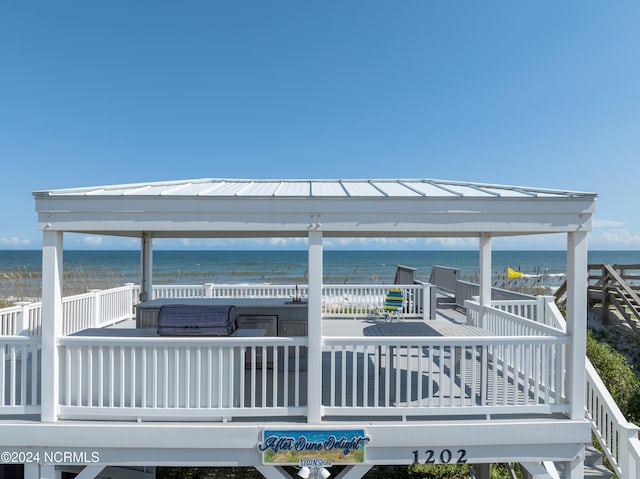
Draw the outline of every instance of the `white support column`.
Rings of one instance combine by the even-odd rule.
[[[563,463],[563,472],[561,477],[564,479],[584,479],[584,447],[581,452],[574,460],[567,462]]]
[[[587,243],[587,232],[582,232],[567,233],[567,335],[571,337],[567,349],[567,369],[566,388],[568,399],[570,403],[570,419],[584,419],[585,403],[585,370],[587,307],[587,276],[588,272]]]
[[[142,236],[141,243],[141,262],[140,301],[148,301],[153,299],[152,291],[153,287],[152,269],[153,267],[153,239],[150,234],[145,232]]]
[[[480,317],[479,326],[484,328],[484,308],[491,305],[492,275],[492,260],[491,255],[492,239],[490,235],[483,232],[480,236],[480,256],[479,260],[480,272],[480,290],[479,294],[480,310]]]
[[[57,469],[55,465],[44,464],[40,466],[40,479],[61,479],[61,470]]]
[[[62,300],[63,270],[63,233],[56,231],[44,231],[43,236],[42,265],[42,334],[41,397],[41,421],[46,422],[56,422],[58,415],[59,377],[59,363],[57,341],[62,334],[63,309]]]
[[[321,231],[309,231],[308,242],[308,326],[307,393],[307,423],[320,423],[322,416],[322,341],[322,286],[323,264],[323,237]]]
[[[25,463],[24,466],[24,473],[23,478],[26,479],[39,479],[40,473],[40,467],[38,463],[33,462],[31,463]]]

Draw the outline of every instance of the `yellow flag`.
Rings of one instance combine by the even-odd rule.
[[[524,273],[516,271],[509,267],[507,267],[507,277],[510,278],[517,278],[522,277]]]

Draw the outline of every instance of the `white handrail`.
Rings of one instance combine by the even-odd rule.
[[[41,325],[41,303],[21,303],[12,307],[0,309],[0,344],[9,356],[12,369],[2,371],[0,398],[9,397],[9,404],[1,404],[4,412],[31,413],[40,409],[29,392],[22,395],[23,387],[30,385],[31,391],[36,391],[39,361],[34,361],[31,369],[25,369],[21,358],[33,359],[39,355],[39,338],[31,339],[27,336],[39,336]],[[624,418],[592,366],[587,362],[586,380],[587,414],[595,434],[620,478],[627,479],[640,479],[640,442],[637,437],[637,427]],[[138,285],[128,285],[104,291],[95,291],[63,298],[64,330],[66,334],[89,327],[98,327],[131,317],[133,305],[137,302]],[[527,300],[497,301],[487,311],[487,325],[497,334],[556,335],[567,328],[554,302],[539,300],[537,304]],[[306,296],[305,286],[285,285],[217,285],[207,284],[191,286],[155,286],[158,297],[192,297],[200,295],[207,297],[280,297]],[[322,313],[336,317],[354,317],[370,314],[388,287],[367,285],[326,285]],[[422,285],[404,286],[407,295],[415,298],[407,312],[413,314],[428,310],[428,295],[420,292]],[[473,302],[468,302],[469,315],[471,323],[479,321],[479,306]],[[4,391],[7,374],[11,380],[6,382],[12,390]],[[73,339],[68,345],[60,344],[65,348],[72,348]],[[343,347],[334,342],[332,348]],[[360,345],[363,351],[371,346]],[[395,345],[396,351],[404,346]]]
[[[327,415],[371,416],[388,415],[415,416],[453,414],[494,414],[567,412],[568,406],[564,391],[565,349],[569,339],[565,336],[473,337],[374,337],[367,338],[325,337],[325,349],[329,362],[324,371],[331,389],[323,404]]]
[[[133,284],[127,284],[120,287],[103,290],[92,290],[86,293],[64,297],[62,301],[63,307],[63,321],[62,328],[63,334],[69,334],[92,327],[103,327],[133,317],[134,293],[135,288]],[[41,336],[41,302],[29,303],[23,302],[11,307],[0,309],[0,337],[16,335],[31,336]]]
[[[586,367],[586,417],[591,422],[593,431],[606,456],[618,477],[626,479],[640,477],[640,443],[638,439],[638,426],[627,421],[591,363],[587,358]]]
[[[86,293],[63,297],[63,334],[67,335],[87,328],[108,326],[132,317],[134,305],[138,303],[139,286],[130,283],[120,287],[103,290],[91,290]],[[153,298],[279,298],[283,299],[304,298],[308,296],[308,285],[236,284],[219,284],[207,283],[203,285],[154,285]],[[348,318],[353,319],[373,316],[382,307],[385,295],[391,285],[323,285],[322,315],[326,318]],[[0,310],[0,336],[19,335],[39,336],[41,328],[41,302],[33,303],[24,303]],[[415,285],[392,285],[402,289],[405,300],[403,317],[408,318],[428,318],[430,307],[429,284],[417,284]]]
[[[590,361],[586,358],[586,377],[585,381],[586,407],[585,416],[590,421],[592,431],[619,479],[640,479],[640,441],[638,437],[639,427],[626,419]],[[564,331],[566,330],[566,322],[555,303],[547,301],[545,305],[545,321]]]
[[[478,302],[468,300],[464,302],[467,310],[467,318],[468,324],[483,328],[498,336],[537,335],[565,335],[564,330],[531,320],[511,313],[503,309],[499,309],[493,306],[482,308]]]
[[[418,284],[414,285],[366,285],[323,285],[322,312],[323,318],[349,318],[353,319],[371,317],[383,308],[385,296],[391,287],[401,289],[404,299],[403,318],[423,318],[429,314],[429,285]]]
[[[60,365],[60,417],[72,419],[130,418],[137,419],[162,419],[191,417],[210,420],[233,417],[280,416],[296,416],[306,414],[306,406],[302,400],[303,385],[301,371],[306,369],[306,338],[273,338],[215,337],[199,338],[183,337],[137,338],[73,337],[67,336],[59,339]]]
[[[3,414],[36,414],[40,412],[40,393],[39,389],[40,363],[40,338],[20,336],[2,336],[0,340],[0,351],[2,351],[2,367],[0,367],[0,408]]]
[[[18,325],[20,321],[20,317],[22,313],[23,308],[17,305],[15,306],[0,309],[0,336],[9,336],[16,335],[18,331]]]

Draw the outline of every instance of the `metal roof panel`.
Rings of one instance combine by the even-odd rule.
[[[347,193],[340,181],[319,181],[315,182],[311,182],[311,192],[312,196],[342,197],[347,196]]]
[[[434,184],[446,189],[462,197],[491,197],[496,195],[494,195],[478,188],[474,188],[471,184],[455,183],[441,182],[439,181],[435,182],[434,180]]]
[[[495,197],[550,198],[577,197],[595,194],[587,193],[504,185],[499,185],[424,179],[353,179],[337,180],[277,179],[205,179],[99,186],[48,190],[33,193],[37,196],[148,196],[241,196],[268,197],[272,196],[295,197],[304,196],[327,197],[412,197],[453,197],[486,198]]]
[[[382,192],[376,188],[368,181],[360,180],[362,181],[354,180],[344,180],[342,183],[349,196],[370,197],[381,197],[385,195]]]
[[[280,185],[280,182],[272,181],[253,181],[245,183],[245,187],[239,189],[236,194],[238,196],[273,196],[275,192]]]
[[[425,180],[417,181],[412,180],[403,182],[407,187],[411,188],[425,196],[430,197],[444,197],[459,196],[454,193],[450,191],[440,187]]]
[[[311,195],[311,181],[283,181],[279,187],[276,192],[276,196],[290,196],[307,197]]]
[[[405,197],[407,196],[411,197],[418,196],[422,196],[418,192],[404,185],[398,181],[379,181],[376,180],[372,181],[373,185],[385,194],[385,196],[401,197]]]

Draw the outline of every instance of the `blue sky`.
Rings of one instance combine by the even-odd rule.
[[[351,178],[410,177],[497,183],[596,192],[599,196],[590,249],[640,249],[640,217],[637,200],[640,154],[640,2],[628,0],[604,1],[342,1],[36,1],[0,2],[0,205],[0,249],[37,249],[41,245],[31,191],[67,187],[209,177],[260,178]],[[564,236],[499,240],[496,248],[564,248]],[[65,248],[105,248],[133,246],[113,240],[68,235]],[[473,241],[421,241],[414,248],[473,248]],[[373,247],[392,247],[393,243],[374,243]],[[362,241],[341,246],[362,247]]]

